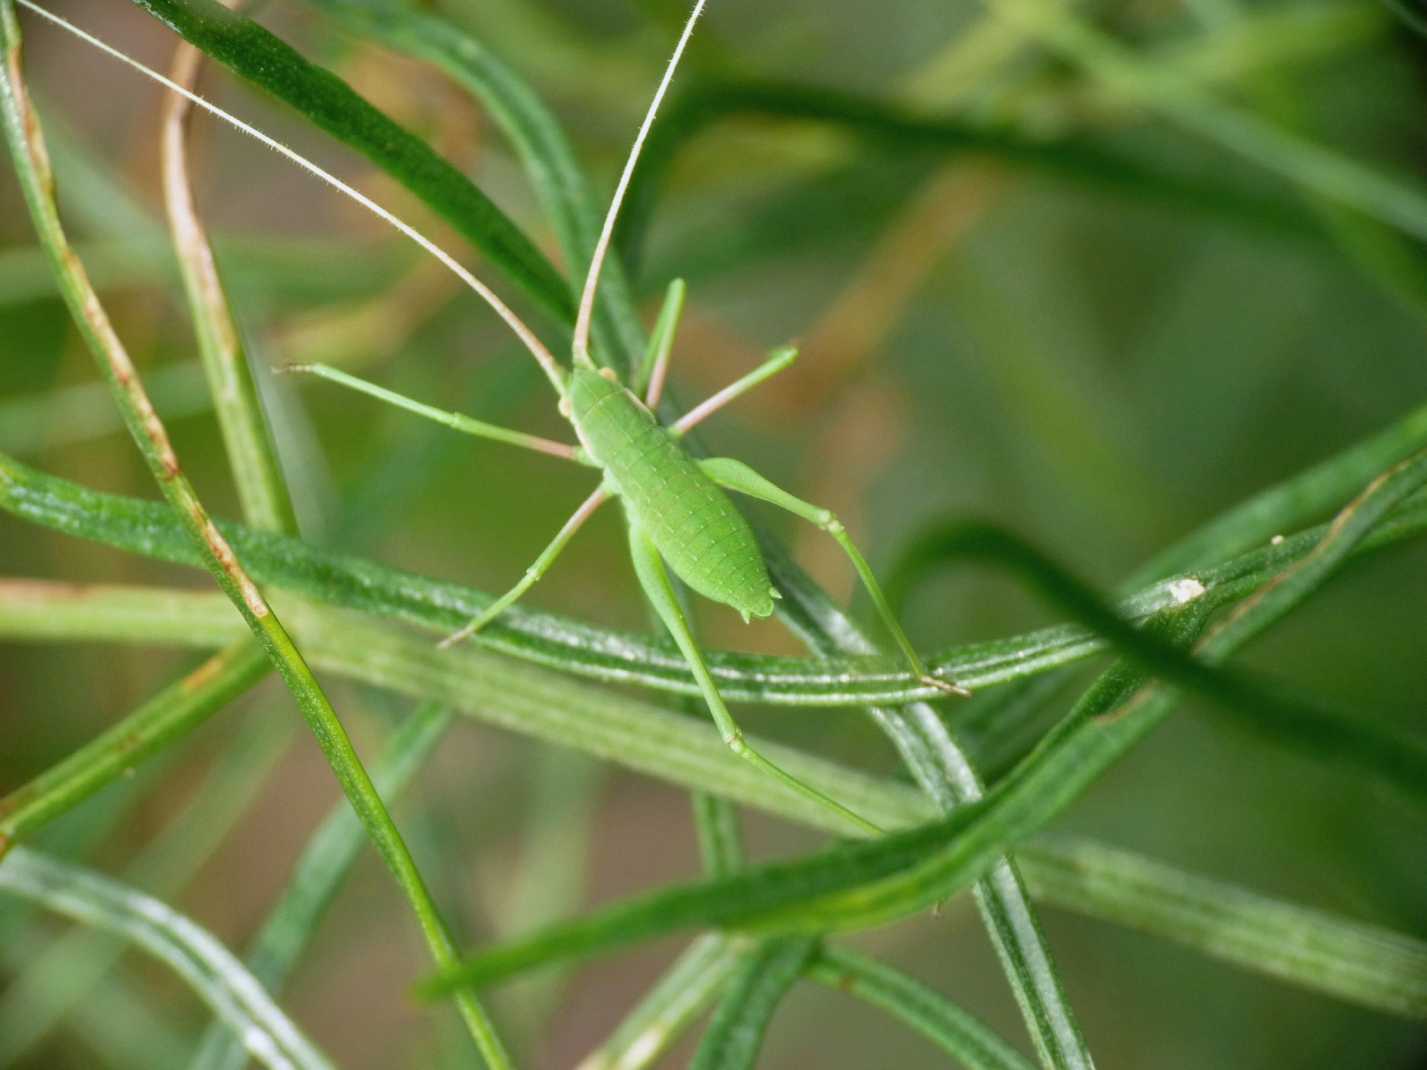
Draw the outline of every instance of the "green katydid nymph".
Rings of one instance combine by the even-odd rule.
[[[770,616],[779,597],[751,528],[726,492],[732,491],[776,505],[818,526],[836,540],[849,558],[878,613],[914,675],[925,684],[949,693],[968,694],[958,683],[930,674],[894,615],[868,563],[834,514],[789,494],[741,462],[729,458],[695,459],[680,441],[685,432],[793,362],[792,349],[777,350],[768,361],[666,427],[656,419],[684,295],[683,283],[673,282],[652,335],[646,359],[628,384],[593,360],[588,345],[599,280],[621,204],[643,144],[707,0],[697,0],[637,133],[612,199],[587,272],[574,329],[571,367],[563,366],[499,296],[438,245],[387,210],[290,149],[178,85],[29,3],[24,5],[61,24],[264,143],[387,221],[442,262],[496,311],[534,357],[556,391],[560,413],[572,424],[579,445],[557,442],[433,408],[326,365],[295,365],[289,369],[319,376],[474,435],[544,452],[598,470],[600,482],[511,589],[443,643],[445,647],[469,638],[521,598],[543,576],[583,523],[611,498],[621,501],[627,521],[631,557],[639,584],[687,662],[723,741],[736,753],[807,798],[870,832],[876,827],[753,750],[724,703],[673,586],[670,573],[703,597],[730,607],[747,619]]]

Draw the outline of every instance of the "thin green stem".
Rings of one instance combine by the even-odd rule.
[[[266,717],[261,724],[248,724],[241,739],[230,745],[215,759],[186,807],[181,808],[125,868],[122,880],[160,898],[173,900],[190,882],[266,788],[271,775],[291,742],[296,724],[288,718],[278,723]],[[35,1049],[66,1018],[91,1000],[122,958],[124,945],[88,928],[80,928],[69,931],[29,957],[0,1000],[0,1066],[22,1065]]]
[[[333,1065],[280,1010],[263,989],[215,937],[162,902],[84,868],[64,863],[18,846],[0,867],[0,890],[27,898],[77,921],[120,935],[170,967],[222,1018],[247,1041],[250,1054],[274,1069],[287,1066],[310,1070],[327,1070]]]
[[[812,979],[881,1008],[919,1033],[970,1070],[1030,1070],[1030,1064],[984,1024],[933,990],[884,964],[847,950],[829,947],[813,962],[809,975]],[[1027,865],[1025,852],[1017,852],[1023,869]]]
[[[658,1061],[714,1000],[737,966],[745,941],[718,934],[704,934],[694,940],[657,982],[648,989],[638,1004],[622,1021],[608,1039],[578,1064],[577,1070],[644,1070]]]
[[[1258,894],[1226,882],[1195,875],[1132,853],[1089,841],[1055,837],[1039,841],[1022,856],[1026,875],[1038,898],[1070,910],[1179,942],[1208,956],[1354,1003],[1416,1020],[1427,1019],[1427,947],[1420,941],[1383,929]]]
[[[289,973],[317,930],[318,924],[354,864],[366,837],[364,828],[350,807],[343,803],[333,808],[313,833],[295,865],[282,897],[274,904],[245,957],[248,968],[264,989],[276,996],[282,993]],[[450,714],[434,704],[425,704],[413,712],[395,733],[373,771],[373,782],[386,799],[399,794],[442,738],[451,722]],[[247,1058],[241,1036],[215,1022],[206,1032],[190,1070],[240,1070]]]
[[[817,938],[799,936],[767,940],[744,955],[728,980],[721,1000],[689,1070],[752,1070],[756,1063],[766,1028],[781,1001],[806,970],[818,952]]]

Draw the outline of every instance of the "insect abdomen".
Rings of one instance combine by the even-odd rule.
[[[764,617],[773,612],[772,584],[750,527],[725,494],[666,431],[620,385],[586,369],[575,368],[570,381],[571,417],[587,450],[604,469],[616,492],[623,498],[632,520],[647,533],[673,572],[699,594],[749,615]]]

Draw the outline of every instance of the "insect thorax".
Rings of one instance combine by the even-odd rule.
[[[752,530],[724,492],[712,481],[684,449],[622,385],[590,370],[577,367],[571,374],[569,390],[572,422],[585,448],[602,467],[613,490],[623,499],[632,523],[648,535],[672,571],[692,589],[747,616],[768,616],[773,610],[772,585]]]

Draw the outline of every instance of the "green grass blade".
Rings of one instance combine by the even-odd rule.
[[[573,319],[573,305],[567,284],[521,231],[464,175],[421,140],[371,105],[334,74],[311,63],[261,26],[211,0],[134,0],[135,4],[155,16],[212,59],[296,109],[311,122],[360,153],[407,188],[459,232],[559,321]]]
[[[764,1033],[781,1000],[805,971],[817,952],[818,942],[815,938],[794,937],[767,941],[755,951],[745,955],[728,982],[726,990],[695,1056],[689,1070],[750,1070],[755,1066]]]
[[[83,868],[63,863],[19,846],[0,865],[0,890],[24,897],[84,924],[119,935],[173,969],[209,1007],[246,1040],[250,1054],[269,1067],[293,1066],[313,1070],[332,1065],[271,1000],[261,986],[211,934],[161,902]]]
[[[291,724],[269,722],[253,726],[215,760],[187,806],[177,813],[124,870],[123,883],[169,900],[183,890],[261,794],[292,739]],[[123,943],[91,929],[75,929],[34,955],[0,1000],[0,1065],[19,1065],[68,1016],[88,1002],[111,974],[125,951]]]
[[[1417,1020],[1427,1019],[1427,945],[1381,928],[1260,895],[1228,883],[1191,874],[1135,854],[1081,839],[1040,839],[1023,857],[1023,868],[1039,899],[1178,942],[1211,957],[1366,1007]]]
[[[847,950],[826,947],[812,965],[809,975],[812,979],[881,1008],[917,1032],[969,1070],[1030,1070],[1030,1063],[981,1022],[931,989],[884,964]],[[1017,857],[1025,869],[1024,854]]]
[[[710,1004],[739,963],[741,942],[719,934],[705,934],[693,941],[668,970],[647,990],[637,1006],[622,1021],[607,1041],[578,1064],[577,1070],[642,1070],[653,1065]]]
[[[315,934],[320,921],[352,867],[366,839],[364,829],[350,808],[344,804],[334,807],[313,834],[294,867],[285,891],[268,915],[244,959],[254,978],[274,995],[280,994],[294,965]],[[373,771],[373,782],[384,798],[396,798],[450,727],[451,714],[429,703],[416,710],[398,729]],[[241,1070],[247,1058],[240,1036],[217,1022],[207,1030],[190,1070]]]
[[[1280,534],[1295,530],[1335,508],[1380,472],[1427,445],[1427,405],[1417,407],[1385,429],[1225,511],[1180,540],[1160,551],[1133,574],[1128,585],[1135,587],[1237,555]]]
[[[1326,709],[1317,703],[1288,693],[1285,689],[1227,669],[1210,667],[1119,617],[1088,585],[1082,583],[1026,542],[990,525],[952,522],[933,526],[911,545],[887,581],[888,597],[898,606],[912,587],[922,584],[934,570],[950,565],[983,559],[1004,568],[1112,644],[1117,651],[1163,679],[1216,700],[1219,710],[1309,753],[1329,756],[1335,764],[1355,763],[1365,771],[1427,801],[1427,745],[1417,739],[1364,720],[1361,715]],[[1199,597],[1202,586],[1196,582],[1185,598]]]
[[[423,622],[438,630],[484,603],[485,595],[352,559],[328,555],[303,543],[226,525],[222,529],[259,579],[342,605]],[[72,593],[59,586],[18,581],[4,584],[5,628],[32,639],[110,636],[114,623],[147,617],[144,636],[152,641],[207,646],[224,642],[235,634],[226,624],[214,627],[207,603],[199,596],[157,592],[152,595],[98,587]],[[32,471],[0,455],[0,507],[48,526],[168,560],[196,564],[199,560],[178,524],[163,506],[98,494]],[[497,650],[598,678],[681,691],[668,651],[637,635],[608,632],[558,618],[514,613],[506,625],[519,640],[490,643]],[[729,697],[802,705],[845,705],[870,698],[906,696],[882,671],[887,659],[806,660],[715,654],[710,658]],[[1079,628],[1059,627],[963,648],[931,660],[980,685],[1030,677],[1106,649],[1103,643]],[[1215,608],[1245,597],[1287,564],[1308,555],[1327,529],[1319,526],[1197,574],[1193,580],[1205,589],[1199,600]],[[1176,581],[1153,586],[1120,606],[1120,612],[1141,626],[1183,605],[1184,591]],[[1361,545],[1364,553],[1418,534],[1427,527],[1427,501],[1419,497]],[[1300,714],[1320,713],[1305,723],[1334,720],[1300,702],[1294,707]],[[1363,745],[1360,757],[1371,761],[1373,746]],[[1269,706],[1286,711],[1284,703],[1270,695]],[[1293,742],[1296,727],[1281,737]],[[1147,645],[1152,657],[1165,652]]]
[[[260,681],[270,668],[264,650],[245,640],[222,651],[162,691],[105,732],[0,801],[0,857],[9,843],[24,837],[69,810],[189,732]]]
[[[744,864],[746,858],[736,809],[718,796],[700,792],[692,796],[691,801],[704,871],[713,876],[721,876],[734,872]]]

